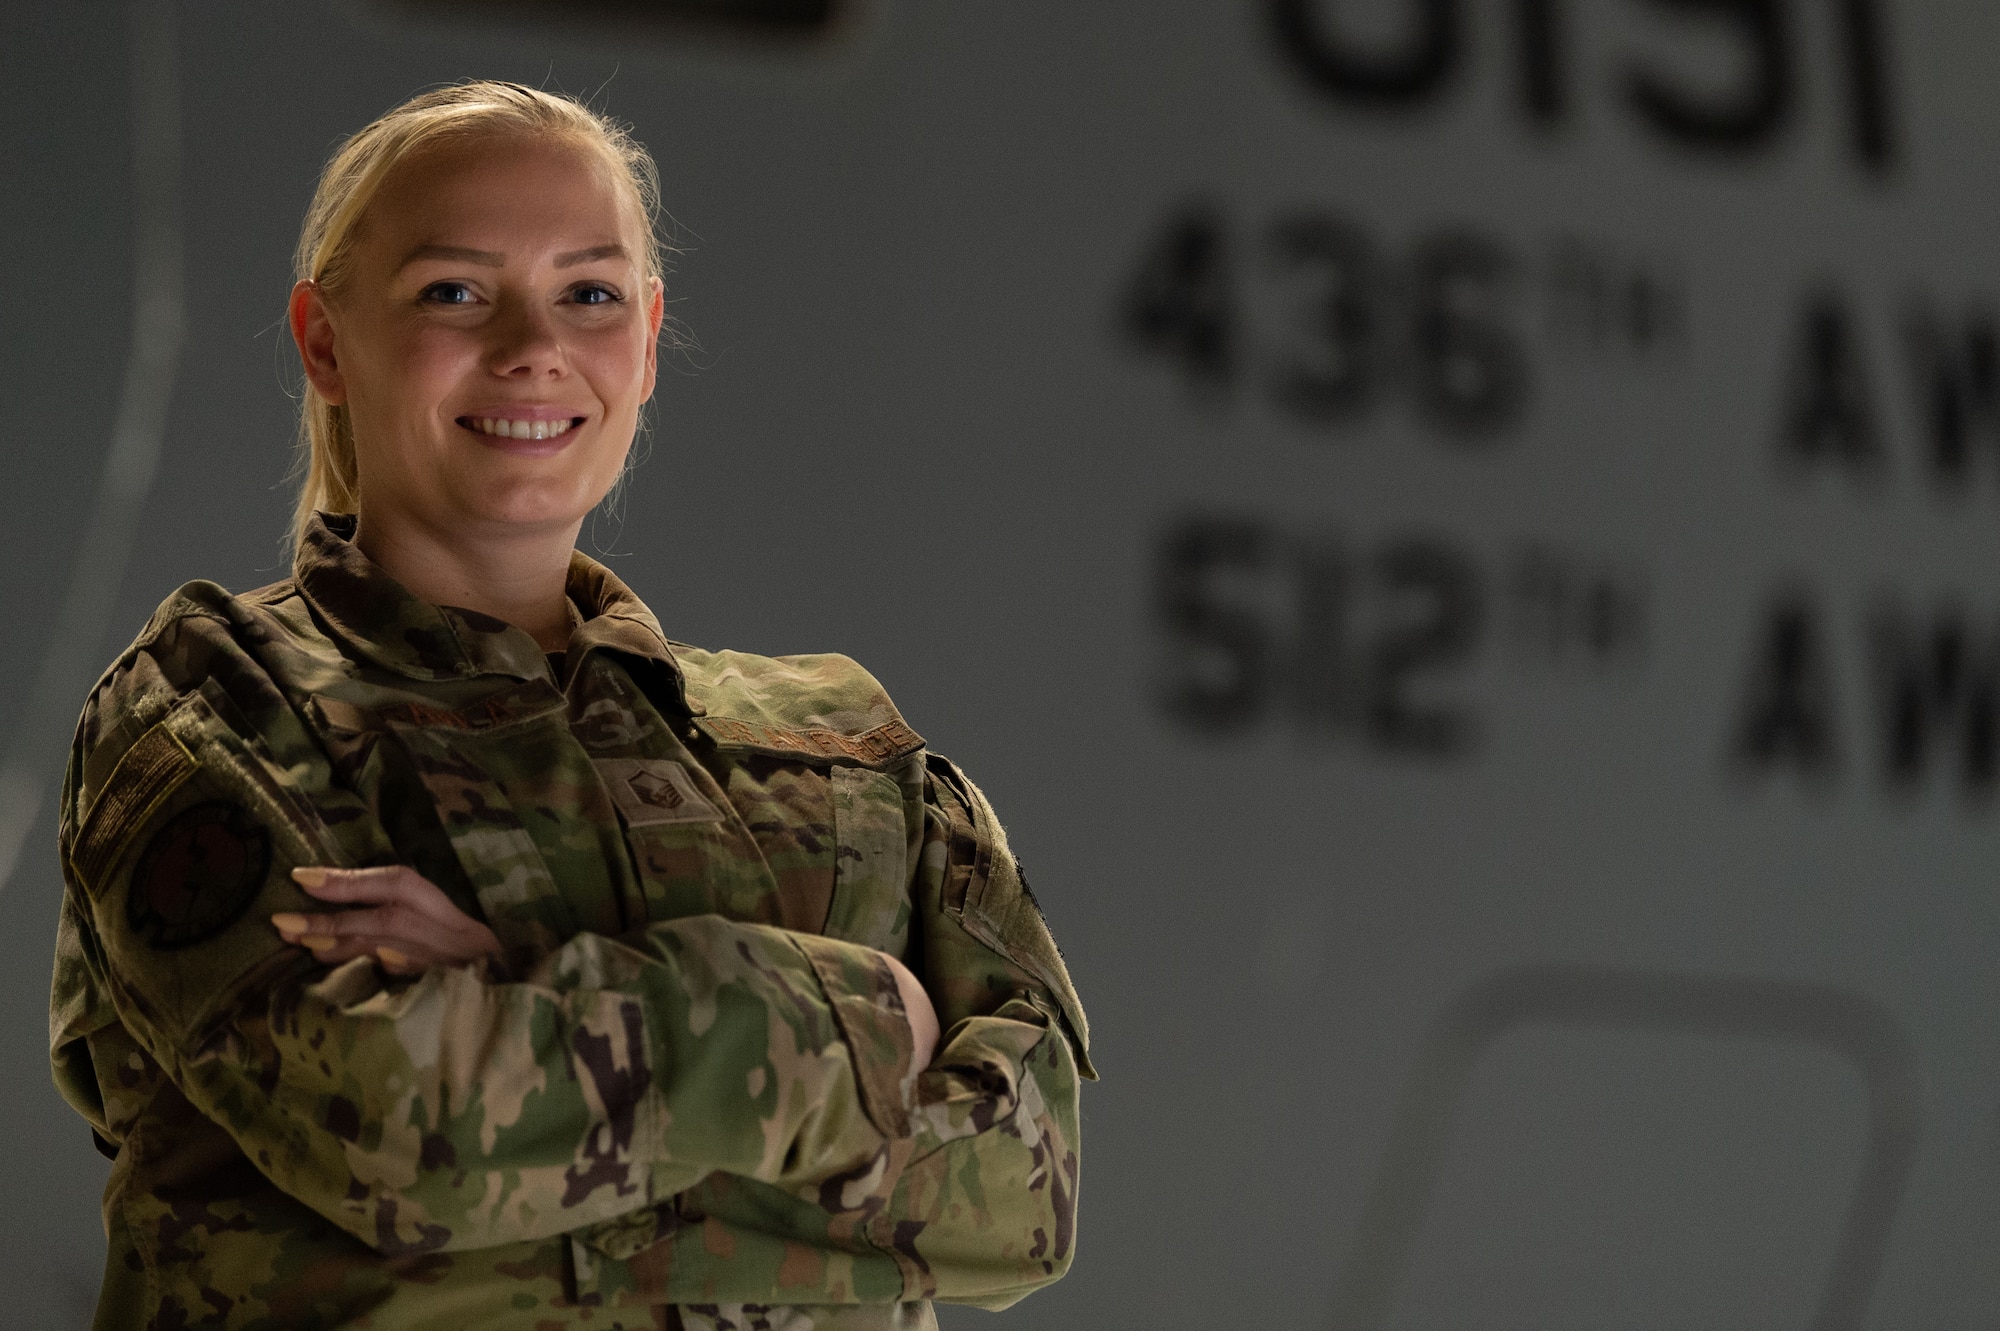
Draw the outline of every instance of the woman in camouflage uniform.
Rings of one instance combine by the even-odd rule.
[[[572,547],[581,521],[619,475],[653,379],[662,308],[651,159],[619,130],[574,102],[513,85],[481,82],[422,95],[359,133],[329,163],[305,226],[290,319],[306,370],[309,463],[292,577],[241,596],[198,581],[172,595],[88,699],[72,749],[59,834],[66,880],[52,1003],[54,1076],[114,1164],[104,1203],[110,1249],[98,1327],[858,1328],[931,1326],[933,1298],[1001,1307],[1064,1273],[1073,1254],[1079,1076],[1089,1076],[1085,1019],[1038,910],[980,791],[913,733],[870,675],[842,656],[766,658],[672,644],[631,590]]]

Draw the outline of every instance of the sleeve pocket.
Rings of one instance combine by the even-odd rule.
[[[1087,1019],[1057,945],[1007,843],[1005,834],[985,796],[956,765],[934,752],[926,757],[941,806],[953,828],[952,873],[965,881],[946,895],[949,903],[962,890],[961,921],[966,931],[1041,981],[1058,1006],[1082,1075],[1097,1079],[1089,1060]],[[959,847],[968,847],[970,856],[960,854]]]
[[[343,862],[316,816],[276,769],[219,717],[206,698],[196,693],[183,699],[123,755],[88,808],[70,851],[70,863],[88,899],[122,1013],[154,1036],[155,1054],[167,1062],[167,1047],[190,1048],[233,1011],[240,996],[289,968],[312,964],[308,953],[283,943],[268,923],[271,913],[317,908],[289,877],[293,866]]]

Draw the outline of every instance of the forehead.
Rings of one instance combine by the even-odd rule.
[[[523,255],[545,248],[623,243],[636,259],[643,251],[643,219],[635,193],[618,165],[593,146],[562,138],[491,135],[424,146],[393,165],[362,217],[357,238],[364,246],[388,248],[445,243]]]

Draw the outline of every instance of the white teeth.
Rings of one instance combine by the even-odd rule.
[[[537,420],[476,417],[469,420],[473,427],[484,433],[498,437],[540,440],[558,437],[568,432],[574,426],[574,418],[554,420]]]

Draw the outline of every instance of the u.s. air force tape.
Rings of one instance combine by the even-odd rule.
[[[193,945],[221,933],[244,914],[261,889],[272,858],[270,833],[233,800],[210,800],[185,808],[155,832],[137,859],[130,881],[126,905],[129,927],[156,949],[169,950]]]

